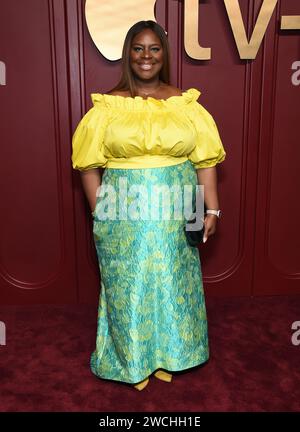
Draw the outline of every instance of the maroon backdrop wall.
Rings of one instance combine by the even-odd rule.
[[[99,290],[99,272],[93,243],[89,210],[82,191],[79,173],[71,168],[71,136],[78,122],[91,105],[90,93],[107,91],[118,81],[120,62],[109,62],[98,52],[87,30],[84,15],[84,0],[18,0],[1,3],[0,30],[0,59],[6,66],[6,85],[0,86],[1,150],[1,176],[0,191],[2,199],[1,222],[0,291],[2,304],[59,303],[86,303],[97,301]],[[185,54],[183,44],[183,1],[160,1],[156,3],[156,20],[167,29],[172,51],[172,83],[183,89],[197,87],[202,93],[199,100],[215,117],[227,155],[226,161],[218,167],[220,205],[224,214],[218,225],[218,232],[200,250],[206,295],[254,295],[299,293],[300,236],[297,224],[300,207],[298,197],[299,180],[298,171],[300,154],[299,137],[299,88],[291,83],[291,64],[300,59],[299,46],[300,31],[280,31],[280,15],[300,15],[299,1],[295,0],[278,1],[256,60],[240,60],[223,2],[212,0],[201,4],[199,41],[203,47],[212,47],[211,61],[193,60]],[[262,0],[239,1],[249,40]]]

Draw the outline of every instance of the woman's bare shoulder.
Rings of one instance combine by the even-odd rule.
[[[162,97],[181,96],[183,92],[183,90],[174,86],[167,84],[163,84],[161,90],[161,95]],[[130,92],[127,90],[114,90],[106,93],[109,95],[116,95],[126,97],[130,97]]]
[[[130,96],[130,94],[128,90],[116,90],[112,91],[106,93],[109,95],[121,96],[125,97]]]
[[[183,92],[183,90],[174,86],[170,85],[167,85],[166,88],[166,92],[167,92],[169,96],[181,96]]]

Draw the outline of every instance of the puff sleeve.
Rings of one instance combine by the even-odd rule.
[[[189,115],[190,119],[195,127],[196,135],[195,147],[187,156],[188,158],[193,164],[196,169],[212,167],[221,162],[224,161],[226,154],[215,122],[211,114],[199,103],[196,100],[192,105]]]
[[[106,166],[107,160],[103,153],[104,145],[104,135],[108,120],[107,115],[107,109],[96,104],[84,115],[84,116],[79,123],[72,137],[72,164],[73,168],[82,171],[94,168]]]

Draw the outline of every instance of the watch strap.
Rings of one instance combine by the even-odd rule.
[[[206,212],[208,214],[213,214],[217,216],[219,218],[221,215],[221,210],[219,210],[207,209]]]

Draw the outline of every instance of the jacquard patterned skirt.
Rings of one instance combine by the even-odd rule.
[[[163,220],[163,199],[153,204],[153,187],[163,185],[180,187],[183,192],[183,185],[192,185],[194,193],[197,182],[197,173],[191,162],[188,160],[177,165],[155,168],[133,169],[106,169],[103,174],[101,187],[107,191],[104,195],[98,196],[94,213],[93,232],[100,270],[101,284],[98,309],[98,320],[95,352],[91,355],[90,364],[92,372],[100,378],[132,383],[140,382],[160,367],[168,371],[181,371],[201,364],[208,360],[209,353],[206,312],[199,252],[198,248],[190,246],[187,242],[184,231],[185,219],[176,220],[174,216]],[[148,220],[140,213],[140,219],[132,217],[136,213],[135,198],[129,194],[122,195],[125,185],[128,192],[133,185],[143,185],[142,203],[148,202],[151,209],[161,212],[156,220],[148,215]],[[171,194],[171,204],[175,205],[179,195],[175,193]],[[127,207],[131,218],[123,216]],[[110,214],[106,219],[102,217],[103,213]]]

